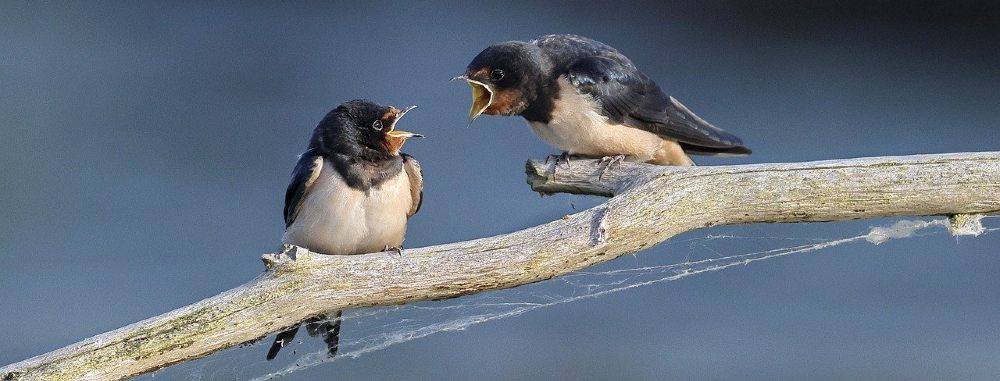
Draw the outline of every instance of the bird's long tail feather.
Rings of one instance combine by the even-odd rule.
[[[298,325],[290,329],[282,332],[277,335],[275,339],[266,356],[266,359],[270,361],[274,359],[279,351],[286,345],[291,342],[294,338],[299,329]]]
[[[322,316],[316,320],[307,324],[307,330],[310,336],[321,336],[327,345],[328,351],[328,357],[332,358],[335,357],[339,349],[339,337],[342,319],[342,311],[336,311],[333,318],[329,318],[329,314]]]

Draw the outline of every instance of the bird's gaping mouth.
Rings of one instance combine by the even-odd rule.
[[[394,114],[392,121],[385,132],[384,144],[386,149],[393,155],[398,155],[401,148],[406,141],[410,138],[421,138],[425,137],[421,134],[396,129],[396,126],[399,120],[408,112],[417,106],[411,106],[401,110],[400,110],[391,107],[389,112]]]
[[[398,112],[389,127],[389,131],[385,134],[391,137],[396,138],[425,137],[421,134],[419,134],[401,130],[396,130],[396,126],[399,121],[405,114],[414,109],[418,107],[414,105],[402,110]]]
[[[469,121],[470,125],[473,122],[489,108],[493,101],[494,93],[492,89],[485,83],[471,79],[465,76],[461,76],[453,78],[465,80],[471,88],[472,94],[472,104],[469,111]]]

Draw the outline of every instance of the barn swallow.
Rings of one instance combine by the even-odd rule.
[[[399,151],[408,139],[423,135],[396,129],[398,121],[415,106],[401,110],[394,107],[386,107],[367,100],[352,100],[339,106],[327,114],[314,130],[307,149],[298,159],[285,195],[284,218],[286,227],[282,243],[300,246],[319,253],[342,255],[369,253],[392,249],[400,253],[408,219],[421,208],[423,184],[421,167],[415,158]],[[328,356],[333,357],[338,350],[341,311],[337,311],[333,317],[321,316],[307,320],[307,330],[311,336],[322,335],[328,346]],[[267,355],[268,360],[273,359],[281,348],[292,340],[298,330],[297,326],[278,334]]]
[[[472,88],[472,105],[469,112],[470,123],[483,114],[507,116],[519,115],[526,119],[534,132],[548,144],[564,152],[562,156],[574,155],[666,165],[695,165],[687,154],[708,155],[746,155],[752,153],[738,137],[714,126],[695,114],[673,97],[666,95],[655,82],[639,71],[629,59],[610,46],[588,38],[572,35],[547,35],[528,42],[510,41],[489,46],[472,60],[464,74],[455,78],[465,80]]]

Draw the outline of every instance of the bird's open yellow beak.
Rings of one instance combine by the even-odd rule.
[[[394,138],[409,138],[414,137],[423,138],[424,135],[407,131],[399,130],[395,128],[400,119],[407,113],[418,107],[415,105],[406,108],[399,112],[399,113],[395,118],[389,128],[389,131],[385,134]]]
[[[472,89],[472,104],[469,111],[469,122],[470,124],[476,120],[493,102],[494,92],[487,84],[469,78],[465,76],[459,76],[452,79],[461,79],[466,81]]]
[[[387,133],[388,136],[395,138],[409,138],[413,137],[422,138],[424,137],[424,135],[402,130],[394,130]]]

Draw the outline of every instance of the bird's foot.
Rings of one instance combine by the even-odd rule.
[[[560,154],[556,161],[556,166],[560,165],[560,161],[565,164],[565,169],[569,169],[571,168],[570,157],[571,155],[567,152],[564,151],[562,154]]]
[[[558,159],[559,155],[548,155],[545,160],[544,163],[544,164],[548,165],[550,162],[551,161],[555,160],[558,161]]]
[[[603,164],[604,166],[601,170],[599,176],[599,180],[603,180],[603,177],[608,171],[613,166],[620,168],[625,159],[626,155],[621,155],[607,156],[603,157],[600,161],[600,164]]]
[[[564,151],[559,155],[551,155],[547,156],[545,160],[545,164],[549,164],[550,161],[554,161],[556,167],[560,167],[560,164],[564,164],[567,169],[571,167],[570,160],[570,154]]]
[[[564,163],[566,169],[571,169],[570,159],[569,161],[570,155],[568,152],[564,152],[559,155],[551,155],[547,156],[545,160],[545,164],[548,165],[550,161],[555,162],[553,166],[549,167],[549,174],[550,178],[554,180],[556,176],[557,169],[559,168],[561,163]]]
[[[391,247],[387,245],[386,244],[383,250],[384,251],[391,251],[395,252],[398,256],[402,257],[402,246],[397,246]]]

